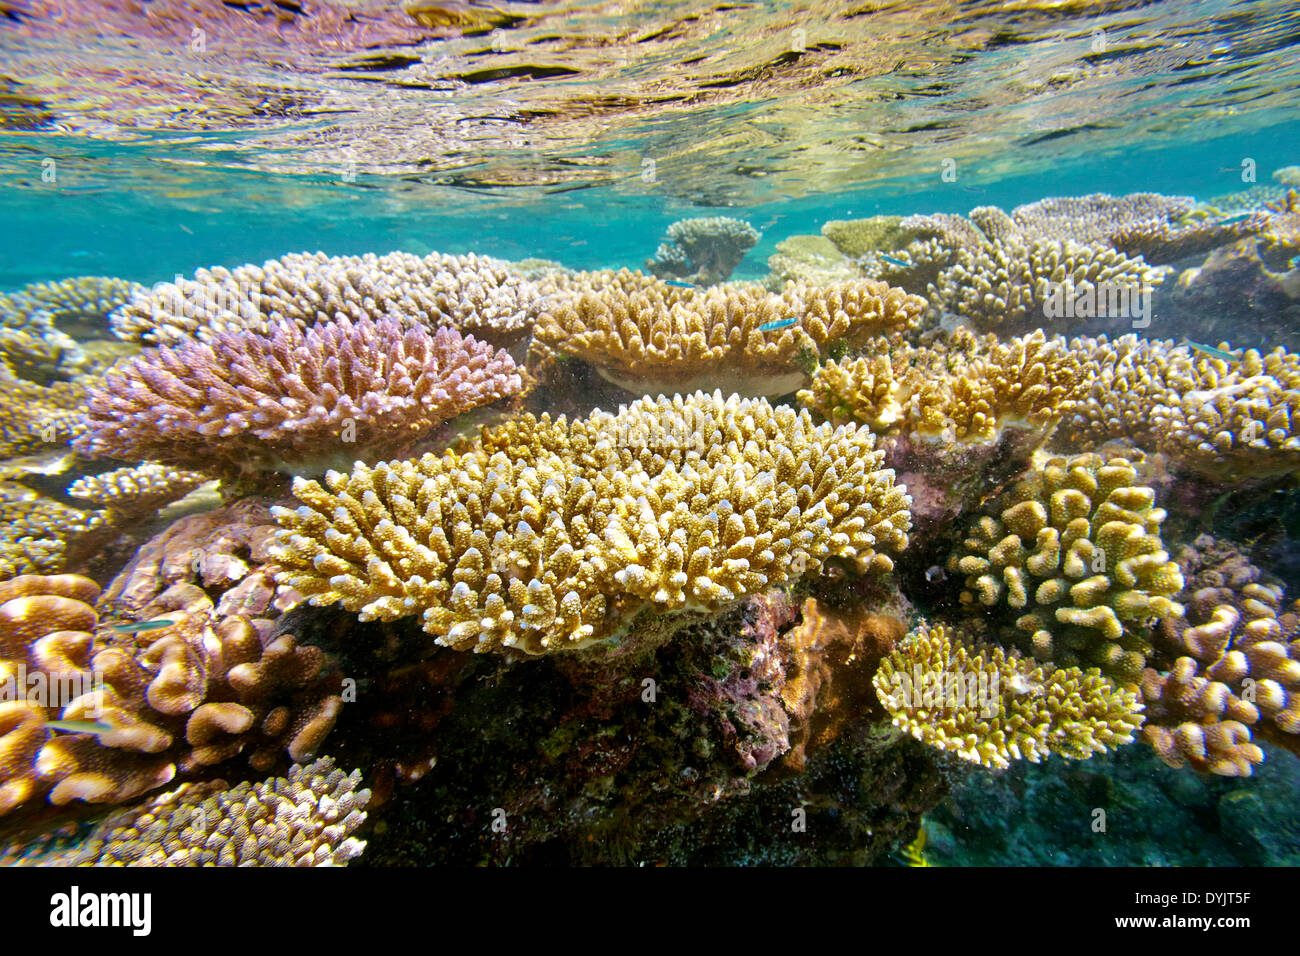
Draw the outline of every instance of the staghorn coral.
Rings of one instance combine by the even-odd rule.
[[[798,388],[807,378],[807,368],[817,356],[840,344],[849,346],[879,332],[899,332],[916,326],[925,308],[924,300],[878,282],[863,280],[819,288],[790,284],[778,296],[755,286],[724,286],[707,290],[681,289],[617,274],[592,280],[589,291],[572,291],[547,297],[535,323],[533,361],[555,351],[573,355],[595,366],[603,378],[637,394],[686,392],[699,388],[720,388],[746,395],[780,396]]]
[[[203,473],[170,468],[155,462],[148,462],[140,465],[122,468],[78,479],[66,490],[69,495],[113,511],[123,516],[135,517],[152,515],[164,506],[180,499],[209,480]]]
[[[467,451],[328,474],[325,483],[295,481],[298,509],[274,509],[284,527],[273,555],[284,569],[276,578],[320,604],[339,603],[369,620],[421,615],[424,629],[450,647],[483,651],[514,647],[531,654],[580,647],[635,631],[642,611],[672,625],[685,612],[715,613],[746,595],[793,579],[832,557],[842,557],[864,571],[889,569],[893,563],[880,550],[907,546],[908,498],[880,463],[868,430],[814,425],[808,415],[758,400],[723,399],[720,394],[640,400],[612,415],[601,411],[571,423],[526,415],[484,433]]]
[[[302,331],[297,325],[280,321],[266,336],[245,330],[220,332],[211,343],[192,341],[174,348],[164,347],[107,376],[91,398],[87,432],[75,445],[84,454],[146,459],[233,476],[278,470],[318,473],[330,465],[400,453],[448,418],[517,392],[522,383],[509,356],[450,329],[401,328],[395,320],[341,320]]]
[[[1249,776],[1264,754],[1253,740],[1255,734],[1294,751],[1300,750],[1300,651],[1296,639],[1300,624],[1293,609],[1286,609],[1283,588],[1269,581],[1232,545],[1203,534],[1177,556],[1187,584],[1179,597],[1186,614],[1162,621],[1156,631],[1154,665],[1143,674],[1142,689],[1147,702],[1148,720],[1142,735],[1167,765],[1227,776]]]
[[[86,578],[28,576],[0,584],[0,656],[8,673],[25,675],[28,686],[47,687],[47,694],[5,703],[3,753],[0,812],[10,812],[45,795],[51,804],[121,802],[244,753],[252,767],[265,772],[286,752],[296,761],[311,756],[331,729],[341,708],[339,676],[318,648],[298,646],[290,635],[271,637],[266,623],[234,616],[218,620],[203,593],[188,585],[170,589],[141,614],[155,623],[148,628],[104,626],[90,603],[99,588]],[[99,721],[108,730],[53,734],[43,723],[52,718],[68,721]],[[53,688],[77,688],[55,700]]]
[[[54,383],[44,387],[0,374],[0,460],[47,451],[56,446],[66,446],[69,441],[84,431],[84,422],[80,413],[87,396],[87,386],[81,382]]]
[[[1295,472],[1300,464],[1300,436],[1294,435],[1292,421],[1300,410],[1300,355],[1279,348],[1265,355],[1246,349],[1231,361],[1199,349],[1125,336],[1111,343],[1104,338],[1072,340],[1071,348],[1079,357],[1084,380],[1074,408],[1057,433],[1060,447],[1093,447],[1106,440],[1121,439],[1167,456],[1175,467],[1228,483]]]
[[[530,311],[540,294],[536,286],[504,261],[476,255],[460,256],[433,254],[423,257],[397,252],[384,255],[328,257],[321,253],[290,254],[261,264],[197,270],[193,279],[180,279],[139,291],[112,316],[113,333],[123,340],[168,345],[193,337],[210,341],[223,331],[243,329],[267,334],[277,322],[288,321],[306,328],[321,322],[392,319],[405,325],[450,326],[483,338],[507,339],[527,332]]]
[[[646,261],[645,267],[656,277],[686,279],[700,285],[712,285],[727,280],[746,253],[756,245],[761,236],[749,223],[729,217],[704,217],[680,220],[671,224],[667,231],[668,239],[675,245],[661,244],[654,258]]]
[[[217,616],[243,615],[248,617],[273,618],[302,598],[295,591],[275,584],[269,553],[277,526],[267,504],[254,498],[248,498],[202,513],[183,517],[136,549],[128,563],[106,587],[99,606],[134,616],[174,584],[198,585],[215,605]]]
[[[880,701],[893,716],[893,724],[927,744],[988,768],[1006,769],[1014,759],[1037,763],[1053,753],[1072,759],[1085,759],[1130,742],[1142,720],[1142,706],[1135,691],[1110,684],[1098,671],[1036,663],[1011,650],[972,641],[943,626],[916,629],[883,660],[873,679]]]
[[[1009,633],[1038,659],[1064,666],[1093,666],[1122,684],[1135,684],[1143,671],[1150,623],[1183,611],[1173,598],[1183,587],[1182,574],[1164,549],[1158,532],[1166,512],[1154,507],[1155,491],[1137,483],[1138,473],[1128,460],[1088,454],[1065,458],[1047,458],[1036,465],[1010,491],[998,497],[968,529],[966,538],[948,560],[947,571],[964,576],[963,605],[990,608],[1004,604],[1018,614]]]
[[[106,817],[76,848],[9,861],[18,865],[147,866],[341,866],[360,856],[366,844],[351,835],[365,820],[370,790],[360,789],[361,771],[344,774],[325,756],[308,765],[294,764],[284,776],[252,783],[245,781],[231,788],[224,780],[186,783]]]

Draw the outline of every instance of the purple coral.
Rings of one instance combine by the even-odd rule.
[[[209,342],[190,341],[175,347],[151,351],[105,381],[91,396],[86,432],[76,443],[84,454],[160,461],[234,476],[267,470],[318,474],[328,467],[398,455],[445,420],[519,391],[522,381],[510,356],[451,329],[403,328],[396,320],[342,320],[303,330],[291,322],[275,323],[266,334],[245,330],[226,330]]]

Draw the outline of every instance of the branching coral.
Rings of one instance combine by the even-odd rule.
[[[65,570],[70,560],[82,556],[101,539],[110,522],[110,515],[104,510],[80,511],[19,485],[0,483],[0,580],[33,572],[49,573]]]
[[[71,496],[111,510],[123,516],[149,516],[170,503],[180,499],[209,480],[205,474],[166,467],[153,461],[142,465],[123,468],[79,479],[69,486],[67,493]]]
[[[142,613],[154,622],[146,628],[131,624],[122,629],[102,625],[90,603],[98,588],[86,578],[24,576],[0,584],[0,655],[6,675],[23,676],[22,699],[4,703],[0,774],[1,813],[46,794],[52,804],[119,802],[245,752],[252,767],[266,771],[286,752],[296,761],[311,756],[334,724],[341,706],[338,675],[318,648],[297,646],[290,635],[271,636],[265,623],[234,617],[216,620],[204,595],[193,587],[175,587]],[[53,718],[73,722],[98,721],[108,729],[54,734],[43,722]],[[55,696],[54,689],[74,689]]]
[[[90,399],[89,430],[75,445],[86,454],[154,460],[231,476],[275,469],[318,473],[329,465],[398,454],[445,420],[518,391],[521,381],[509,356],[450,329],[401,328],[395,320],[342,320],[303,331],[295,324],[280,321],[266,336],[245,330],[220,332],[211,343],[192,341],[174,348],[164,347],[111,374]]]
[[[1229,776],[1250,776],[1253,765],[1263,761],[1263,752],[1253,741],[1253,732],[1294,751],[1300,748],[1300,624],[1295,613],[1285,609],[1282,587],[1265,581],[1260,571],[1231,546],[1204,535],[1180,553],[1179,562],[1188,584],[1180,596],[1187,614],[1162,621],[1155,635],[1156,663],[1165,669],[1150,668],[1143,674],[1142,687],[1149,714],[1143,737],[1171,767],[1190,765],[1199,771]]]
[[[80,412],[87,395],[86,387],[80,382],[56,383],[46,387],[0,375],[0,458],[9,458],[47,450],[65,444],[85,430]]]
[[[1052,753],[1081,760],[1130,742],[1142,720],[1142,706],[1135,691],[1111,685],[1098,671],[1038,664],[1011,650],[972,641],[943,626],[914,631],[883,660],[873,680],[881,702],[893,716],[893,724],[927,744],[989,768],[1005,769],[1013,759],[1039,762]]]
[[[223,780],[184,784],[109,816],[74,850],[34,861],[44,865],[141,866],[339,866],[362,855],[366,843],[350,836],[365,820],[370,791],[358,788],[362,778],[359,770],[345,775],[330,758],[321,758],[308,765],[294,764],[285,776],[229,787]]]
[[[1189,346],[1175,347],[1170,343],[1150,342],[1126,336],[1112,343],[1104,339],[1076,339],[1070,344],[1081,364],[1084,384],[1073,412],[1063,424],[1060,436],[1063,445],[1092,446],[1109,439],[1125,439],[1144,449],[1164,453],[1175,465],[1225,482],[1295,472],[1300,466],[1300,440],[1291,423],[1300,413],[1300,356],[1279,348],[1265,355],[1246,349],[1232,361]]]
[[[1045,460],[1007,493],[990,504],[987,513],[972,524],[961,547],[949,558],[948,571],[965,577],[964,605],[991,608],[1003,604],[1020,613],[1012,632],[1038,659],[1064,666],[1094,666],[1123,684],[1136,684],[1145,665],[1150,624],[1183,611],[1172,598],[1184,587],[1180,570],[1164,550],[1158,531],[1166,513],[1154,506],[1154,491],[1137,483],[1137,472],[1126,459],[1082,455]]]
[[[797,389],[805,380],[809,365],[836,344],[853,345],[876,333],[900,332],[918,324],[926,301],[878,282],[864,280],[820,288],[791,284],[778,296],[755,286],[727,286],[706,290],[683,290],[615,274],[589,282],[592,291],[561,292],[546,298],[534,328],[534,357],[555,351],[571,354],[595,366],[604,378],[637,394],[685,392],[698,388],[721,388],[747,395],[779,396]]]
[[[831,557],[845,558],[864,571],[893,566],[882,550],[907,546],[908,498],[880,465],[869,430],[814,425],[807,414],[754,401],[698,393],[687,398],[642,399],[612,415],[600,412],[571,423],[526,415],[486,432],[469,451],[328,474],[325,485],[297,480],[294,491],[305,505],[274,512],[285,528],[273,556],[286,568],[277,578],[320,604],[340,603],[368,620],[421,615],[425,629],[451,647],[484,651],[512,646],[533,654],[582,646],[626,633],[642,610],[654,615],[718,611],[744,596],[793,579]]]
[[[433,254],[423,257],[397,252],[381,256],[326,257],[323,253],[291,254],[262,264],[197,270],[194,279],[180,279],[141,291],[113,315],[113,332],[124,340],[172,345],[192,336],[208,340],[227,330],[269,331],[276,322],[289,321],[304,327],[345,318],[353,321],[391,319],[404,325],[449,326],[484,337],[505,336],[527,330],[528,314],[539,294],[535,286],[503,261],[474,255],[456,256]]]
[[[666,232],[673,245],[661,244],[654,258],[646,262],[646,268],[657,277],[687,279],[701,285],[710,285],[727,280],[746,253],[756,245],[761,236],[749,223],[729,217],[708,217],[680,220],[671,224]]]
[[[137,283],[111,277],[83,276],[52,282],[32,284],[16,292],[0,296],[0,326],[25,329],[38,316],[44,315],[46,321],[65,332],[89,333],[92,337],[108,332],[108,315],[145,289]]]

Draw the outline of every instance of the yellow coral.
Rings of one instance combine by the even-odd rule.
[[[1184,586],[1181,571],[1164,550],[1158,531],[1166,513],[1154,506],[1154,491],[1136,484],[1138,471],[1125,459],[1083,455],[1043,460],[1009,492],[990,505],[991,513],[978,519],[948,563],[948,570],[966,577],[962,601],[969,606],[1006,604],[1016,612],[1015,630],[1037,658],[1063,665],[1092,665],[1125,684],[1137,683],[1144,665],[1150,623],[1183,611],[1171,598]]]
[[[1140,703],[1134,690],[1114,687],[1097,670],[1039,664],[1003,648],[974,642],[943,626],[915,631],[882,661],[874,679],[879,699],[892,716],[894,725],[927,744],[986,767],[1003,769],[1019,758],[1038,762],[1053,753],[1080,760],[1130,742],[1142,721]]]
[[[881,463],[868,429],[814,425],[808,415],[760,401],[701,394],[639,401],[612,415],[600,412],[570,423],[527,415],[485,433],[467,451],[328,474],[325,484],[298,480],[293,489],[304,505],[274,512],[284,527],[273,555],[284,568],[276,578],[320,604],[339,603],[368,620],[422,615],[425,629],[451,647],[484,651],[511,646],[533,654],[581,646],[625,633],[637,613],[715,612],[745,596],[793,579],[832,556],[852,561],[862,571],[890,569],[891,560],[878,550],[906,547],[910,500]]]

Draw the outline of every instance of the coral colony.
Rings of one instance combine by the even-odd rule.
[[[1049,199],[1016,208],[826,222],[820,234],[781,239],[761,283],[729,280],[759,232],[736,218],[675,222],[644,274],[462,256],[291,254],[260,265],[207,269],[150,288],[99,276],[33,286],[0,297],[0,824],[8,863],[345,865],[368,849],[393,862],[871,862],[905,847],[957,774],[1144,746],[1185,774],[1267,775],[1265,744],[1300,752],[1300,616],[1293,598],[1243,542],[1204,533],[1200,513],[1227,494],[1300,475],[1300,355],[1282,348],[1145,339],[1155,293],[1191,314],[1214,275],[1276,274],[1300,252],[1300,197],[1293,191],[1240,212],[1158,193]],[[824,816],[817,857],[803,844],[736,837],[796,805]],[[365,4],[300,41],[344,44],[392,26]],[[71,821],[86,829],[74,847],[49,836]],[[1170,264],[1192,256],[1206,264],[1174,281]],[[381,831],[372,822],[396,806],[407,816]],[[432,4],[415,32],[443,27]]]

